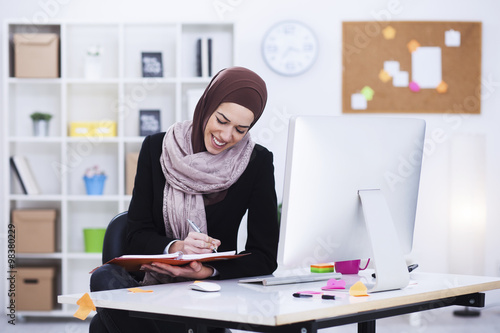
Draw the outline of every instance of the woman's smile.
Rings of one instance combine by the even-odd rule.
[[[219,141],[214,135],[212,135],[213,141],[216,146],[221,148],[227,144],[227,143]]]

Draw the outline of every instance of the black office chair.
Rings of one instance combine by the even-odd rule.
[[[111,260],[116,257],[122,256],[125,252],[125,241],[126,237],[127,217],[127,211],[120,213],[111,219],[106,230],[104,238],[102,256],[102,262],[103,264]]]
[[[124,254],[125,252],[125,245],[127,221],[128,211],[120,213],[111,219],[106,230],[103,243],[102,262],[104,264],[109,261]],[[217,333],[221,332],[230,333],[230,329],[218,328],[209,328],[207,332],[213,333]],[[132,272],[131,274],[137,281],[141,281],[144,275],[144,272]]]

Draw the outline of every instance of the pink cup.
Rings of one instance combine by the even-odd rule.
[[[359,260],[355,260],[336,262],[335,265],[335,271],[339,273],[346,274],[357,274],[361,270],[365,270],[368,266],[370,260],[369,258],[366,264],[362,269],[360,265],[361,261],[361,260],[357,259]]]

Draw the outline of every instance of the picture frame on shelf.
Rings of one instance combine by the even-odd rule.
[[[142,64],[142,77],[163,77],[163,69],[162,52],[142,52],[141,60]]]
[[[157,133],[161,131],[160,110],[139,110],[139,136],[146,136],[151,135]]]

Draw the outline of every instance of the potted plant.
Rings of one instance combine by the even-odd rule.
[[[85,173],[83,179],[85,183],[86,190],[88,195],[102,195],[103,193],[105,181],[107,177],[104,172],[97,166],[93,166],[95,167],[88,168]]]
[[[52,115],[48,113],[45,113],[37,111],[33,113],[30,116],[33,122],[34,135],[37,136],[48,136],[49,130],[49,122],[52,117]]]
[[[85,61],[85,79],[100,79],[102,74],[101,58],[102,50],[101,46],[97,45],[91,45],[87,50]]]

